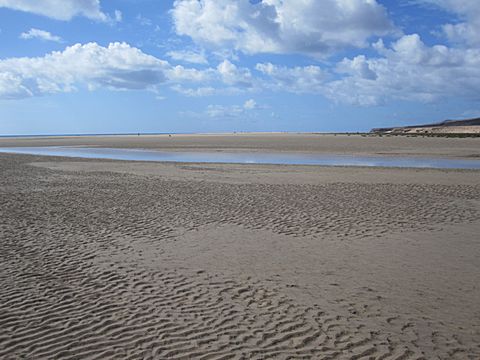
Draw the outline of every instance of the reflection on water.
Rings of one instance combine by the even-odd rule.
[[[71,147],[18,147],[14,148],[0,148],[0,152],[54,156],[124,160],[147,161],[188,162],[221,163],[275,164],[319,165],[338,166],[399,167],[435,168],[480,169],[480,160],[467,160],[430,158],[375,156],[353,156],[286,153],[270,153],[262,152],[256,153],[240,152],[236,153],[222,152],[170,152],[150,150],[101,148]]]

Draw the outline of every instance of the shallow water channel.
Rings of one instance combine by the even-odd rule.
[[[480,160],[452,159],[420,157],[378,156],[327,155],[323,154],[288,153],[250,152],[196,151],[164,151],[136,149],[101,148],[87,147],[20,147],[0,148],[0,153],[10,153],[53,156],[104,159],[139,161],[173,162],[224,163],[272,164],[318,165],[329,166],[352,166],[385,167],[435,168],[464,169],[480,169]]]

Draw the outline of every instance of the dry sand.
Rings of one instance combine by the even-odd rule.
[[[266,358],[313,359],[480,359],[480,171],[215,164],[175,164],[88,160],[0,154],[0,359],[105,359],[181,359]],[[460,157],[479,157],[479,139],[366,138],[329,136],[322,138],[336,149],[366,153],[439,154]],[[239,138],[231,135],[210,143],[200,137],[182,141],[192,149],[257,149],[336,152],[313,140],[313,135],[277,135],[269,142],[266,135]],[[171,138],[139,137],[142,139],[116,138],[0,140],[0,146],[61,144],[166,148]]]

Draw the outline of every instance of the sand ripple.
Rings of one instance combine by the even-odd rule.
[[[433,319],[421,321],[402,314],[393,315],[383,306],[349,301],[347,296],[337,302],[337,312],[320,304],[305,304],[288,295],[280,285],[244,276],[214,273],[185,266],[170,269],[162,264],[166,247],[176,241],[180,230],[188,233],[207,225],[219,226],[225,224],[290,236],[293,240],[302,237],[356,240],[395,231],[401,232],[476,221],[479,216],[480,186],[445,186],[337,183],[324,185],[227,184],[165,180],[161,178],[104,173],[91,174],[55,172],[19,164],[18,157],[1,157],[0,192],[0,358],[11,359],[165,359],[266,359],[428,359],[436,357],[447,359],[480,358],[478,334],[452,330]],[[147,266],[138,259],[147,256],[156,259],[158,267]],[[376,329],[367,319],[373,318],[382,326]],[[120,254],[131,254],[125,261],[118,261]]]

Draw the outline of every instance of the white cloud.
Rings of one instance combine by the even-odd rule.
[[[182,86],[177,84],[177,85],[172,86],[172,89],[177,92],[183,95],[191,97],[200,97],[209,96],[213,95],[217,93],[217,89],[214,88],[210,86],[194,88],[186,88]]]
[[[72,91],[79,85],[83,85],[92,90],[102,86],[113,89],[136,89],[158,91],[158,87],[162,84],[170,85],[173,90],[187,96],[207,96],[219,93],[226,94],[233,94],[253,86],[253,78],[249,70],[244,68],[239,68],[227,61],[222,63],[216,68],[198,69],[185,67],[181,65],[172,66],[168,62],[146,54],[140,50],[125,43],[112,43],[107,47],[103,47],[95,43],[79,44],[71,46],[60,52],[53,52],[42,57],[32,58],[13,58],[0,60],[0,98],[20,98]],[[195,88],[185,88],[182,84],[197,84]]]
[[[386,48],[381,41],[375,47],[383,57],[369,59],[361,55],[351,59],[345,59],[338,64],[337,71],[345,77],[327,84],[323,91],[329,98],[339,101],[363,105],[377,105],[392,99],[397,99],[428,102],[460,96],[467,99],[480,99],[480,49],[457,49],[439,45],[430,47],[425,45],[418,34],[404,36],[392,44],[391,48]]]
[[[291,68],[276,65],[269,63],[261,63],[256,65],[256,70],[257,70],[267,76],[270,82],[264,82],[264,86],[277,90],[299,93],[313,93],[318,92],[322,89],[327,78],[327,74],[318,66],[293,67]]]
[[[166,75],[169,69],[169,63],[148,55],[124,43],[112,43],[107,47],[103,47],[95,43],[89,43],[84,45],[78,44],[68,47],[63,52],[53,52],[43,57],[33,58],[12,58],[0,61],[0,98],[20,98],[43,95],[61,92],[69,92],[75,90],[77,84],[83,84],[90,89],[105,87],[113,89],[153,89],[159,84],[169,80]]]
[[[254,79],[257,88],[298,93],[307,93],[323,95],[337,102],[368,106],[378,105],[393,100],[405,100],[417,102],[433,102],[455,97],[480,101],[480,49],[451,48],[443,45],[429,46],[425,45],[418,34],[403,36],[388,47],[380,40],[373,46],[380,56],[369,58],[364,55],[344,59],[337,64],[334,72],[329,72],[317,66],[291,67],[280,66],[270,63],[258,63],[255,68],[264,76],[261,82],[258,78]]]
[[[244,113],[245,109],[241,106],[236,105],[232,106],[213,105],[209,105],[205,111],[206,115],[212,118],[229,118],[241,116]]]
[[[122,12],[118,10],[115,10],[114,13],[114,18],[116,22],[121,22],[123,17]]]
[[[298,53],[321,57],[327,56],[340,49],[348,47],[365,47],[369,38],[376,35],[380,36],[391,32],[393,28],[384,7],[375,0],[325,0],[321,1],[303,0],[290,1],[278,0],[264,0],[254,5],[248,0],[175,0],[172,12],[176,33],[190,37],[197,43],[221,48],[230,47],[248,54],[259,53]]]
[[[70,20],[76,16],[84,16],[91,19],[101,21],[106,21],[110,18],[100,10],[100,0],[15,0],[0,0],[0,7],[4,7],[12,9],[36,14],[45,16],[59,20]]]
[[[252,110],[256,108],[257,108],[258,105],[254,99],[250,99],[246,101],[243,106],[245,110]]]
[[[10,73],[0,71],[0,98],[11,99],[25,97],[31,92],[22,83],[22,79]]]
[[[183,51],[168,51],[167,56],[176,61],[180,61],[189,63],[200,64],[208,64],[208,62],[205,56],[205,53],[202,51],[197,52],[193,51],[181,50]]]
[[[461,22],[446,24],[442,27],[448,38],[453,42],[458,43],[464,43],[475,46],[480,46],[480,5],[478,0],[416,0],[421,3],[430,4],[443,8],[445,10],[458,15]]]
[[[257,104],[255,100],[249,98],[242,106],[240,105],[222,106],[224,105],[209,105],[204,113],[211,118],[227,118],[238,117],[242,116],[249,115],[255,110],[261,108]]]
[[[62,42],[62,41],[61,37],[54,35],[47,31],[42,30],[33,28],[32,28],[27,32],[25,32],[20,35],[20,38],[25,39],[38,39],[48,41],[58,42]]]
[[[337,68],[340,73],[343,73],[358,77],[359,78],[370,80],[376,80],[378,76],[372,69],[366,59],[365,55],[359,55],[351,60],[345,59],[338,64]]]
[[[259,114],[259,110],[266,109],[269,107],[263,106],[259,106],[254,99],[247,99],[243,105],[222,105],[214,104],[208,105],[204,111],[194,112],[196,111],[182,111],[178,114],[184,116],[196,118],[203,118],[208,117],[214,119],[231,119],[235,118],[250,119],[257,117]]]
[[[223,60],[217,67],[218,74],[220,75],[222,81],[227,84],[236,86],[244,88],[250,88],[254,86],[254,80],[252,75],[249,69],[245,68],[240,68],[235,65],[228,60]]]
[[[480,9],[478,5],[478,0],[416,0],[416,2],[421,3],[434,5],[442,8],[448,11],[459,14],[465,16],[469,16],[476,17],[480,16]]]
[[[360,55],[340,61],[332,72],[315,65],[291,67],[259,62],[253,70],[238,66],[226,59],[216,66],[202,69],[191,68],[180,65],[173,66],[166,61],[146,54],[140,50],[123,43],[113,43],[105,47],[92,43],[67,47],[64,51],[51,53],[38,58],[13,58],[0,60],[0,98],[14,99],[73,91],[80,85],[92,90],[100,87],[124,90],[132,89],[151,90],[158,94],[160,87],[164,85],[185,96],[199,96],[253,94],[266,90],[323,95],[336,101],[368,106],[380,104],[395,99],[418,101],[435,101],[453,97],[480,100],[480,49],[450,48],[444,45],[428,46],[423,43],[419,35],[405,35],[386,47],[381,39],[372,46],[379,55],[371,57]],[[203,115],[231,117],[227,114],[244,114],[249,111],[261,109],[254,99],[247,99],[243,105],[227,106],[212,105]]]
[[[193,68],[185,68],[184,66],[178,65],[173,67],[172,67],[167,70],[167,74],[170,79],[173,79],[178,82],[203,82],[203,83],[211,81],[215,75],[215,70],[211,69],[200,70]]]

